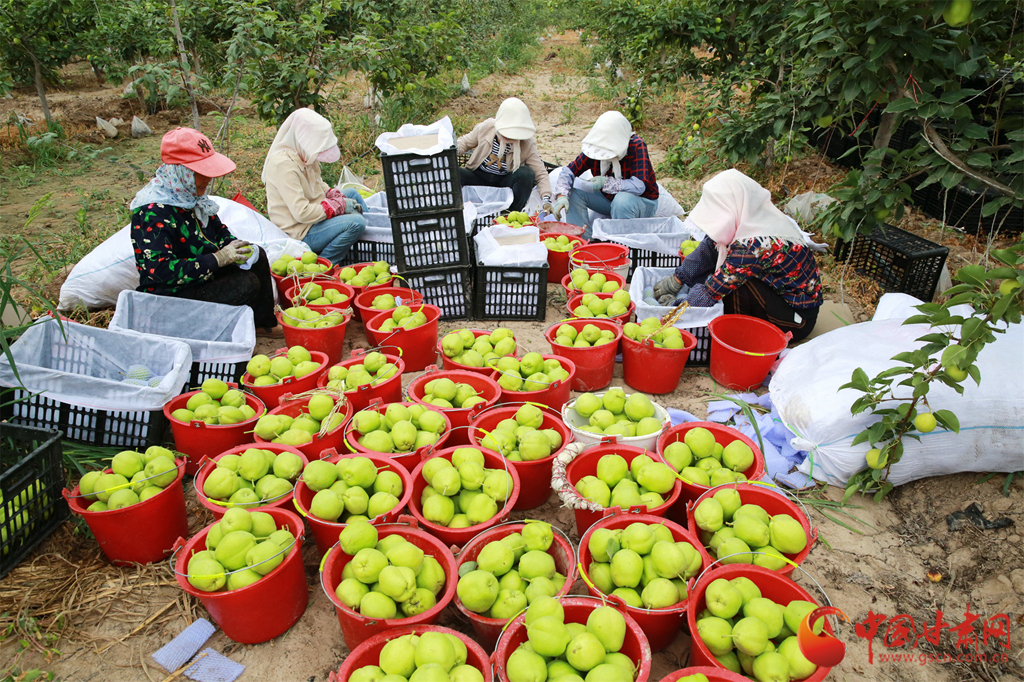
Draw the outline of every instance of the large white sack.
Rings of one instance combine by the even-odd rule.
[[[924,345],[914,340],[929,332],[926,324],[903,326],[902,321],[917,312],[911,307],[922,302],[902,294],[886,294],[880,302],[875,320],[839,328],[792,349],[780,364],[769,385],[772,401],[785,425],[798,436],[791,442],[795,448],[811,454],[798,469],[818,479],[843,486],[852,475],[864,468],[868,443],[851,446],[854,436],[878,419],[866,412],[851,416],[850,405],[863,393],[838,387],[849,382],[853,370],[860,366],[870,377],[898,364],[889,359],[900,352],[912,350]],[[962,396],[942,384],[933,385],[927,397],[932,410],[947,409],[956,415],[962,428],[958,435],[940,428],[920,436],[920,442],[905,438],[903,459],[892,467],[888,480],[897,486],[921,478],[960,472],[1010,472],[1024,469],[1024,365],[1020,349],[1024,348],[1024,326],[1013,325],[979,353],[980,387],[967,378]]]
[[[76,264],[61,288],[58,309],[64,311],[80,307],[94,309],[114,306],[121,291],[137,289],[139,283],[129,225],[112,235]],[[267,218],[246,206],[222,197],[211,196],[220,208],[218,215],[231,232],[239,238],[262,246],[272,262],[285,252],[298,257],[306,248],[302,242],[290,238]]]

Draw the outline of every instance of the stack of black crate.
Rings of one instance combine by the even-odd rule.
[[[463,214],[463,203],[456,151],[453,147],[431,156],[407,154],[381,156],[386,194],[394,241],[396,267],[406,286],[423,294],[425,302],[441,309],[441,319],[466,319],[471,311],[473,268]]]

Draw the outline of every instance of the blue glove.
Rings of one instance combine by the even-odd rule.
[[[592,181],[592,185],[595,191],[601,191],[605,184],[606,176],[596,176]]]

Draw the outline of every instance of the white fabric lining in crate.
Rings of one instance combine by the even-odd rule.
[[[367,222],[367,227],[361,239],[368,241],[393,242],[392,222],[385,192],[377,192],[364,200],[367,206],[366,211],[363,215]],[[497,195],[469,191],[474,189],[497,191],[506,191],[510,194],[506,206],[511,204],[511,191],[506,188],[482,188],[471,187],[464,189],[464,195],[463,216],[467,234],[472,233],[472,227],[479,217],[502,203],[502,199]],[[494,210],[495,215],[503,209]]]
[[[672,311],[675,306],[652,306],[644,301],[644,291],[651,289],[660,280],[674,273],[674,268],[647,268],[639,267],[634,271],[629,290],[630,298],[636,305],[636,319],[638,323],[649,317],[662,317]],[[724,305],[720,302],[714,306],[709,308],[692,307],[685,311],[681,320],[673,325],[678,328],[685,329],[700,327],[706,327],[709,322],[724,313]]]
[[[119,294],[115,312],[108,326],[110,331],[131,331],[174,339],[186,343],[191,349],[193,362],[214,363],[235,363],[250,360],[256,343],[253,313],[249,306],[231,306],[125,290]]]
[[[676,217],[657,217],[622,220],[606,219],[595,220],[593,224],[593,239],[597,241],[609,241],[631,247],[668,255],[675,255],[679,253],[680,243],[688,239],[703,240],[704,233],[690,228]]]
[[[10,348],[20,379],[16,378],[7,356],[0,357],[0,386],[22,387],[34,393],[45,393],[45,398],[87,408],[112,411],[146,411],[161,410],[170,399],[178,395],[188,379],[192,361],[191,348],[183,342],[150,335],[124,331],[116,332],[65,321],[63,325],[54,319],[47,319],[29,328]],[[163,377],[157,387],[131,385],[122,381],[131,365],[144,365],[156,376]]]

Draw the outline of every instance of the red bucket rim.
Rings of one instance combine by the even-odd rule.
[[[568,348],[574,351],[585,351],[589,349],[601,348],[601,346],[579,347],[571,346],[565,346],[555,343],[556,334],[555,333],[558,327],[567,324],[576,328],[576,325],[584,326],[590,324],[613,331],[615,335],[609,344],[602,344],[602,346],[617,344],[619,340],[623,338],[623,325],[616,321],[619,318],[571,318],[551,324],[544,332],[544,335],[550,344],[564,348]]]
[[[662,456],[655,451],[646,448],[612,442],[606,443],[602,442],[588,448],[575,457],[566,466],[566,480],[574,489],[576,483],[582,476],[573,481],[569,470],[582,466],[582,462],[590,456],[595,455],[618,454],[622,451],[629,451],[634,457],[644,454],[650,457],[653,461],[667,464]],[[602,520],[612,517],[627,515],[647,515],[666,520],[665,516],[682,495],[682,481],[676,478],[674,482],[672,492],[662,505],[648,510],[643,505],[626,510],[616,507],[604,508],[603,512],[590,512],[586,510],[577,510],[595,514],[609,513],[602,515]],[[644,511],[632,511],[643,507]],[[633,462],[631,457],[627,463]]]
[[[108,518],[128,510],[137,511],[137,507],[150,501],[177,485],[182,484],[186,462],[183,458],[174,457],[174,462],[177,472],[176,479],[163,488],[161,492],[136,504],[114,510],[90,511],[80,502],[85,498],[81,495],[78,483],[70,491],[64,487],[62,493],[71,511],[85,518],[96,515],[108,515]],[[101,471],[105,474],[112,473],[112,469],[108,467]]]
[[[382,316],[375,316],[371,319],[365,322],[366,329],[377,334],[385,334],[389,335],[407,332],[415,332],[433,323],[438,322],[441,314],[440,308],[431,304],[423,303],[417,305],[413,312],[423,311],[427,315],[427,320],[424,324],[412,329],[396,328],[389,332],[381,332],[374,323],[379,319],[384,320]],[[388,311],[381,311],[385,313]]]
[[[458,369],[454,370],[446,369],[437,369],[433,366],[429,366],[425,372],[413,379],[406,388],[406,393],[411,402],[432,406],[422,401],[422,394],[416,394],[427,383],[439,378],[460,378],[470,381],[483,381],[488,382],[488,387],[494,389],[495,395],[491,398],[487,398],[482,405],[489,407],[497,403],[501,396],[502,389],[490,376],[476,372]],[[470,412],[476,405],[466,408],[455,407],[447,408],[442,407],[437,409],[447,412]]]
[[[788,339],[785,333],[774,324],[751,316],[735,314],[719,315],[708,323],[709,332],[713,341],[725,348],[738,354],[761,357],[776,356],[788,346]],[[779,338],[782,344],[778,351],[749,351],[734,347],[723,341],[715,332],[715,327],[732,322],[742,322],[749,324],[753,324]]]
[[[544,413],[544,420],[552,419],[552,428],[558,430],[563,439],[562,445],[548,457],[537,460],[518,462],[512,462],[513,465],[538,465],[552,461],[558,454],[562,452],[569,443],[573,442],[573,435],[570,429],[563,422],[558,411],[544,405],[535,404]],[[494,406],[481,410],[470,418],[469,425],[469,438],[472,447],[476,447],[487,451],[494,452],[480,446],[479,439],[480,427],[475,423],[483,418],[485,413],[490,413],[487,418],[492,418],[496,415],[504,414],[505,410],[510,410],[513,415],[520,407],[499,403]]]
[[[381,295],[388,294],[408,294],[413,301],[417,303],[422,302],[424,298],[421,292],[412,289],[395,286],[386,286],[382,285],[378,287],[366,287],[355,295],[351,300],[354,306],[365,313],[369,312],[373,314],[389,312],[389,310],[381,310],[372,308],[372,298],[368,295],[372,294],[374,298]],[[369,300],[371,304],[364,303]]]
[[[653,341],[649,340],[642,344],[638,341],[623,335],[623,343],[635,350],[645,346],[648,350],[656,352],[665,351],[679,353],[683,352],[690,353],[696,346],[697,340],[688,330],[680,329],[681,335],[684,340],[684,347],[676,349],[654,347]]]
[[[186,423],[171,416],[172,412],[179,408],[178,404],[183,405],[195,394],[202,392],[200,389],[180,394],[163,405],[162,412],[172,425],[186,426],[190,428],[203,429],[225,430],[242,426],[248,426],[255,423],[260,417],[267,413],[268,409],[263,400],[253,393],[246,390],[240,383],[230,382],[224,382],[231,388],[238,390],[244,394],[247,405],[251,400],[256,402],[263,411],[256,410],[256,414],[250,418],[234,424],[207,424],[198,419]]]
[[[605,298],[611,299],[615,292],[604,293],[598,292],[591,294],[584,294],[580,293],[572,295],[567,301],[567,308],[569,313],[574,315],[573,311],[577,304],[581,304],[583,296],[593,295],[604,300]],[[624,326],[636,310],[636,304],[631,300],[626,312],[616,316],[610,316],[606,318],[591,317],[583,318],[574,318],[589,320],[593,319],[598,320],[606,319],[615,320],[620,320]]]
[[[363,448],[352,435],[354,431],[354,417],[358,412],[354,413],[345,427],[345,444],[355,454],[369,453],[391,458],[404,457],[410,457],[416,455],[422,456],[422,452],[431,447],[436,447],[445,443],[452,429],[452,421],[441,409],[431,405],[409,401],[386,403],[381,402],[377,397],[365,408],[359,412],[366,410],[374,410],[383,414],[389,405],[398,404],[408,407],[415,405],[422,405],[428,409],[441,415],[445,420],[446,428],[438,437],[436,442],[408,452],[381,453]]]
[[[574,248],[570,253],[570,265],[583,265],[597,263],[613,268],[625,265],[629,259],[629,247],[609,242],[595,242]],[[602,251],[607,251],[619,253],[619,255],[611,258],[600,258],[596,255]],[[576,255],[591,256],[592,260],[577,259]]]
[[[682,437],[676,438],[676,434],[685,435],[685,432],[693,428],[702,427],[707,429],[714,433],[718,431],[726,431],[735,436],[734,440],[740,440],[750,447],[754,454],[754,463],[742,473],[750,480],[758,480],[765,475],[765,462],[763,454],[756,443],[736,429],[725,425],[714,422],[700,421],[702,422],[688,422],[667,428],[659,437],[656,446],[658,455],[664,461],[664,451],[671,442],[682,441]],[[703,492],[714,486],[706,486],[696,483],[680,481],[686,490]]]
[[[483,682],[492,682],[493,679],[488,655],[478,643],[465,634],[452,629],[437,625],[415,624],[397,627],[385,632],[373,636],[363,642],[352,651],[341,665],[336,674],[332,672],[329,676],[329,682],[347,682],[351,677],[356,665],[376,665],[372,663],[365,663],[361,660],[366,654],[366,650],[400,637],[410,634],[422,635],[427,632],[439,632],[457,637],[466,645],[467,651],[472,652],[482,662],[480,671],[483,677]],[[469,663],[469,657],[467,657],[467,665],[474,665]]]
[[[401,381],[401,377],[405,369],[405,364],[400,354],[394,355],[381,351],[375,351],[371,349],[353,349],[349,358],[330,365],[320,376],[317,383],[317,388],[325,388],[329,382],[328,375],[330,368],[339,365],[347,367],[356,364],[360,364],[362,357],[370,352],[380,352],[390,362],[396,365],[399,372],[380,383],[364,385],[352,390],[344,390],[343,394],[348,398],[350,394],[354,395],[363,390],[379,389],[395,380]]]
[[[567,369],[569,376],[563,380],[549,384],[548,388],[543,389],[536,391],[509,391],[508,393],[522,398],[522,402],[529,402],[531,398],[555,389],[565,385],[571,385],[572,380],[576,372],[576,366],[571,360],[562,356],[554,354],[542,354],[543,360],[552,359],[557,359],[560,363],[564,363],[570,365]],[[500,372],[495,369],[489,375],[497,381]],[[506,389],[501,389],[505,393]]]
[[[288,385],[305,380],[311,376],[315,376],[319,379],[319,374],[326,370],[329,360],[328,355],[320,351],[308,350],[312,359],[318,360],[319,365],[317,369],[302,377],[298,378],[292,376],[286,377],[277,383],[264,386],[255,386],[251,382],[253,378],[247,371],[243,374],[239,381],[242,387],[248,389],[259,398],[259,391],[266,389],[280,389]],[[271,360],[278,357],[287,355],[288,347],[277,349],[273,354],[266,356]],[[250,383],[245,382],[249,377]]]
[[[339,425],[329,431],[322,437],[317,434],[312,434],[313,438],[310,442],[297,447],[315,446],[319,442],[336,435],[343,430],[354,413],[354,408],[350,400],[344,396],[344,392],[340,395],[345,399],[344,418]],[[270,410],[268,414],[275,415],[298,408],[301,412],[302,407],[307,407],[311,398],[307,397],[302,398],[296,397],[291,394],[285,394],[279,397],[279,405]],[[255,444],[273,444],[265,440],[253,433]]]
[[[203,457],[199,463],[199,468],[194,475],[193,480],[197,499],[201,505],[208,509],[219,519],[227,510],[235,505],[224,506],[211,501],[202,491],[202,487],[219,460],[227,455],[240,453],[252,448],[272,450],[278,453],[289,452],[298,456],[303,460],[303,468],[310,460],[302,451],[295,447],[283,444],[253,442],[233,447],[211,458]],[[279,498],[263,505],[236,505],[249,511],[264,511],[264,507],[284,508],[294,494],[294,482],[292,492]],[[207,468],[207,464],[213,464],[213,467]]]
[[[357,457],[365,457],[378,466],[378,473],[382,467],[399,475],[403,483],[403,494],[393,511],[399,516],[408,505],[412,494],[412,478],[410,473],[403,467],[390,458],[366,453],[339,453],[335,452],[320,460],[334,464],[343,459],[351,459]],[[305,491],[310,490],[300,475],[296,482],[292,503],[301,516],[312,525],[318,524],[328,527],[337,527],[339,532],[349,524],[336,521],[328,521],[311,515],[309,508],[302,501],[298,493],[300,488]],[[391,512],[387,512],[369,520],[372,525],[380,525]]]
[[[339,281],[325,281],[316,283],[322,286],[327,285],[327,288],[338,290],[347,293],[348,297],[345,302],[320,305],[300,304],[314,310],[325,309],[341,309],[350,307],[355,297],[354,289],[349,285]],[[302,282],[297,285],[292,285],[285,289],[281,296],[287,302],[295,306],[293,294],[298,295],[298,289],[312,282]]]
[[[442,358],[442,363],[447,363],[455,366],[455,370],[443,369],[443,371],[470,371],[479,374],[490,374],[491,368],[486,366],[478,368],[459,363],[444,355],[442,345],[443,337],[460,330],[452,330],[443,334],[439,333],[436,348],[438,356]],[[495,330],[490,330],[472,329],[466,328],[466,330],[472,332],[477,339],[483,336],[488,336]],[[519,350],[518,341],[513,333],[512,339],[517,343],[517,351]],[[503,357],[513,357],[518,359],[515,353]]]

